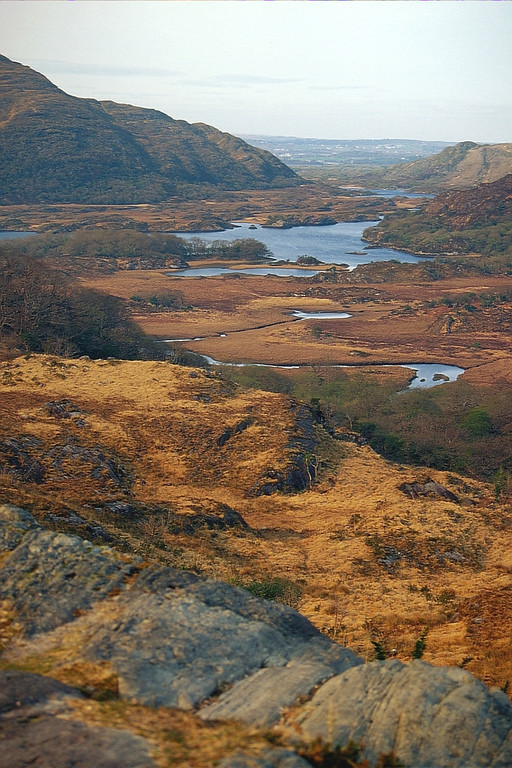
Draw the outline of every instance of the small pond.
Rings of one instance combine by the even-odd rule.
[[[21,238],[25,238],[29,236],[35,236],[37,233],[29,231],[0,231],[0,240],[8,240]]]
[[[291,313],[292,316],[301,320],[319,320],[340,319],[344,319],[352,317],[352,315],[346,312],[304,312],[299,310],[295,310]]]

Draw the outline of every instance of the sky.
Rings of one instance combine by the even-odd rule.
[[[62,89],[75,96],[105,99],[157,109],[178,119],[208,123],[236,135],[258,134],[343,139],[402,138],[445,141],[512,142],[512,2],[389,0],[353,2],[327,2],[243,0],[101,0],[23,0],[0,0],[0,53],[41,72]]]

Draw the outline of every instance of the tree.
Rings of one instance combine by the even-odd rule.
[[[469,434],[469,436],[474,438],[487,436],[491,434],[493,430],[493,425],[492,420],[487,411],[480,407],[475,407],[468,412],[461,424],[462,428]]]

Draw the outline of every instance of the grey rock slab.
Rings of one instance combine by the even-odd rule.
[[[40,768],[118,768],[157,768],[151,756],[149,743],[143,738],[124,731],[111,728],[90,726],[81,722],[44,715],[36,719],[23,719],[16,722],[0,723],[0,768],[26,768],[31,765]]]
[[[314,637],[321,638],[320,633],[307,619],[294,610],[282,604],[257,598],[245,590],[222,582],[203,578],[190,573],[167,568],[148,568],[140,572],[131,589],[169,596],[177,594],[179,590],[185,590],[188,595],[193,596],[209,607],[229,610],[248,620],[262,622],[274,628],[287,637],[305,639]],[[325,638],[326,645],[333,644]]]
[[[82,694],[75,689],[52,678],[15,670],[0,671],[0,715],[13,710],[18,711],[22,708],[34,708],[46,705],[50,702],[57,702],[61,704],[71,698],[83,698]]]
[[[349,650],[333,644],[329,647],[311,640],[305,649],[284,666],[262,669],[235,684],[230,690],[220,696],[217,701],[203,708],[199,714],[205,720],[224,719],[237,719],[247,724],[268,727],[277,723],[280,719],[285,708],[296,704],[301,697],[308,695],[317,684],[353,666],[363,664],[362,660]]]
[[[37,523],[31,514],[21,508],[8,504],[0,505],[0,552],[10,551],[16,548],[27,532],[36,529],[42,530],[41,526]]]
[[[303,617],[289,607],[255,598],[244,590],[168,568],[149,568],[143,570],[116,601],[115,615],[87,630],[88,638],[81,650],[88,660],[107,660],[117,672],[121,696],[149,705],[190,708],[263,668],[283,667],[294,659],[296,670],[288,670],[285,696],[275,703],[270,719],[274,720],[281,707],[307,692],[320,680],[345,668],[348,660],[354,664],[355,656],[325,638]]]
[[[461,668],[436,668],[417,660],[406,666],[397,660],[384,662],[375,662],[352,668],[326,682],[288,725],[289,736],[296,738],[298,725],[301,740],[309,741],[319,738],[334,745],[352,741],[363,744],[363,753],[373,767],[380,755],[392,752],[406,768],[508,768],[512,765],[512,708],[508,699],[501,691],[487,689],[485,685]]]
[[[278,748],[265,750],[256,755],[244,752],[240,752],[226,758],[219,763],[219,768],[311,768],[312,765],[291,750]]]
[[[84,698],[80,692],[51,678],[19,671],[0,671],[0,768],[27,768],[30,764],[42,768],[123,768],[157,768],[151,757],[149,743],[143,738],[118,729],[92,726],[70,718],[69,700]]]
[[[287,635],[268,623],[241,615],[232,606],[208,605],[201,600],[199,595],[181,590],[169,596],[138,592],[133,587],[117,599],[116,616],[96,627],[82,647],[83,656],[92,660],[108,660],[119,676],[119,690],[123,697],[154,706],[169,706],[187,709],[266,665],[283,664],[290,659],[300,642],[296,637]]]
[[[127,562],[108,548],[100,548],[76,536],[48,531],[36,527],[25,533],[20,543],[3,561],[0,568],[0,598],[12,601],[27,636],[53,629],[61,624],[71,621],[81,612],[90,608],[94,602],[106,596],[122,584],[126,577],[132,574],[136,568],[136,560]],[[29,524],[25,514],[19,516],[19,526]]]

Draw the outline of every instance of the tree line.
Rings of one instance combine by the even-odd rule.
[[[164,356],[160,346],[144,333],[130,318],[126,304],[122,299],[75,285],[60,272],[50,268],[41,260],[12,248],[1,247],[0,252],[0,339],[30,351],[43,352],[72,356],[85,354],[93,358],[116,357],[127,359],[157,359]]]
[[[168,233],[147,233],[131,230],[94,229],[92,230],[81,230],[71,233],[46,234],[24,239],[9,247],[15,247],[24,254],[38,258],[46,258],[54,261],[79,262],[85,259],[124,261],[156,267],[167,266],[173,262],[184,264],[192,260],[207,259],[236,260],[256,262],[268,259],[272,254],[264,244],[252,238],[242,238],[231,241],[221,240],[208,241],[198,237],[187,239]]]

